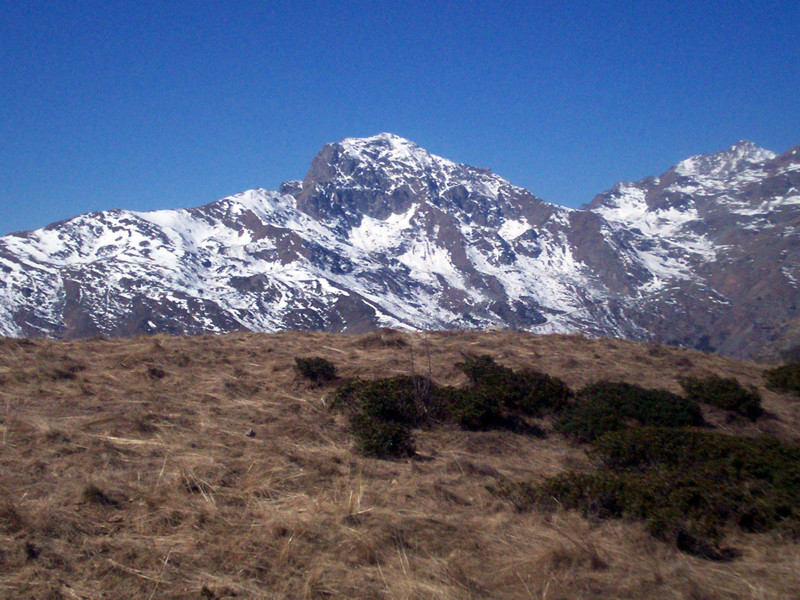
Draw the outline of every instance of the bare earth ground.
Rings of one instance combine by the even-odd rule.
[[[678,376],[716,373],[760,387],[768,415],[752,426],[709,411],[705,416],[723,431],[769,434],[791,439],[800,437],[800,401],[764,390],[759,365],[688,351],[615,340],[591,340],[578,336],[537,336],[504,332],[407,334],[380,332],[358,336],[315,333],[239,334],[187,338],[157,337],[69,342],[0,340],[0,598],[180,598],[529,599],[781,599],[800,598],[800,543],[776,534],[730,534],[727,541],[742,553],[734,561],[722,563],[693,558],[649,537],[641,524],[585,518],[575,512],[521,513],[486,489],[501,476],[532,480],[589,464],[583,449],[553,432],[543,439],[503,432],[466,432],[446,427],[417,432],[418,459],[390,463],[356,455],[344,418],[325,407],[324,396],[333,386],[315,387],[295,375],[293,357],[319,355],[334,361],[342,377],[429,373],[440,384],[462,385],[467,379],[454,367],[462,352],[488,353],[510,368],[534,367],[564,379],[573,389],[602,378],[679,391]]]

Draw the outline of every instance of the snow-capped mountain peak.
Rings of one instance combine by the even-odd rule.
[[[775,153],[764,149],[747,140],[741,140],[726,150],[706,155],[697,155],[680,162],[673,168],[678,175],[689,177],[699,177],[721,179],[740,172],[746,169],[759,166],[775,157]]]
[[[586,210],[571,210],[548,204],[492,172],[439,157],[400,136],[383,133],[367,138],[348,138],[321,148],[302,182],[285,182],[279,192],[252,190],[193,209],[138,212],[118,210],[85,215],[35,231],[0,237],[0,334],[69,337],[157,332],[190,333],[236,330],[319,329],[356,332],[380,326],[413,328],[510,327],[539,332],[570,332],[660,340],[745,355],[782,334],[781,324],[797,317],[800,250],[794,242],[800,232],[800,171],[797,151],[779,156],[743,141],[722,152],[687,159],[660,176],[621,184],[598,196]]]
[[[363,162],[386,163],[398,164],[416,171],[431,168],[436,164],[440,165],[455,166],[452,161],[433,155],[409,140],[393,134],[384,132],[374,136],[365,138],[346,138],[338,143],[347,157]]]
[[[359,226],[363,216],[385,220],[389,215],[405,213],[415,203],[436,208],[451,214],[464,214],[483,223],[493,219],[498,227],[502,224],[502,215],[508,214],[516,218],[521,204],[540,203],[529,191],[514,186],[491,171],[454,162],[432,154],[408,140],[392,134],[384,133],[367,138],[348,138],[340,142],[326,145],[315,157],[296,196],[300,210],[345,230]]]

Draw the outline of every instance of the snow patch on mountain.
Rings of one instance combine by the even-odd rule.
[[[348,241],[356,248],[369,252],[384,251],[390,248],[398,246],[404,235],[411,227],[411,221],[420,207],[416,202],[405,212],[391,215],[385,219],[381,220],[367,216],[363,217],[360,225],[350,230]]]
[[[646,198],[647,190],[630,183],[624,183],[617,186],[607,201],[593,210],[601,215],[610,223],[618,228],[632,228],[638,230],[647,237],[664,238],[670,238],[681,233],[685,225],[697,221],[699,217],[697,209],[692,203],[680,207],[652,208],[647,204]]]
[[[521,218],[516,220],[512,219],[506,219],[498,230],[498,234],[507,241],[511,241],[517,238],[532,228],[525,218]]]
[[[729,202],[731,212],[738,215],[747,216],[766,216],[784,207],[796,205],[800,204],[800,195],[792,195],[794,196],[782,197],[780,196],[767,199],[754,206],[748,203],[732,201]]]

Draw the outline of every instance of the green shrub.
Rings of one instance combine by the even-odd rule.
[[[348,413],[351,429],[362,452],[375,457],[397,457],[408,456],[414,453],[411,428],[429,426],[437,423],[454,422],[469,430],[504,429],[538,436],[542,430],[527,422],[525,417],[537,416],[549,410],[561,409],[567,402],[569,390],[563,382],[532,370],[526,370],[518,373],[494,363],[491,357],[468,357],[461,365],[473,383],[465,389],[438,386],[426,376],[400,376],[371,380],[356,379],[344,382],[327,398],[330,408]]]
[[[650,472],[636,477],[613,472],[603,472],[592,474],[572,473],[546,481],[537,492],[559,500],[562,506],[576,509],[599,518],[625,518],[643,521],[653,537],[673,544],[683,551],[708,558],[721,558],[725,553],[718,547],[723,538],[723,530],[727,511],[718,503],[726,500],[710,482],[665,472]]]
[[[768,530],[780,526],[796,530],[800,525],[800,469],[800,446],[783,443],[775,439],[734,437],[710,432],[664,428],[635,428],[607,435],[596,441],[592,453],[599,463],[599,471],[594,473],[569,473],[554,477],[541,484],[501,482],[493,491],[510,499],[521,509],[555,503],[603,518],[625,518],[643,520],[653,535],[676,545],[681,550],[710,558],[723,558],[727,555],[719,547],[727,525],[732,524],[748,532]]]
[[[576,402],[565,411],[556,423],[556,429],[569,436],[584,440],[593,440],[606,433],[625,429],[632,420],[644,426],[678,427],[701,425],[703,421],[700,409],[697,403],[663,390],[650,390],[626,383],[598,382],[587,386],[578,392]]]
[[[470,381],[472,386],[489,386],[496,387],[499,385],[503,385],[512,378],[514,373],[512,369],[503,366],[496,363],[491,355],[463,355],[464,362],[458,363],[454,365],[467,375]]]
[[[777,391],[788,392],[796,395],[800,395],[800,363],[794,362],[764,371],[763,376],[769,388]]]
[[[762,531],[786,521],[797,521],[800,516],[798,501],[800,497],[800,446],[785,443],[770,437],[749,438],[689,430],[642,429],[618,433],[599,439],[592,452],[601,460],[605,469],[629,475],[659,472],[669,475],[664,487],[672,480],[679,489],[701,491],[704,501],[709,504],[704,515],[706,519],[716,519],[717,523],[734,522],[746,531]],[[676,514],[688,510],[683,504],[676,508]]]
[[[760,394],[755,388],[746,389],[734,378],[725,378],[714,375],[703,378],[689,377],[681,379],[680,383],[688,398],[699,402],[713,405],[726,410],[738,413],[754,421],[763,413]]]
[[[360,411],[381,420],[401,423],[414,427],[428,426],[436,423],[455,422],[465,429],[476,430],[505,429],[524,433],[538,433],[538,429],[527,424],[523,418],[521,409],[511,408],[505,395],[488,386],[472,387],[462,389],[438,386],[429,379],[421,376],[396,376],[396,377],[372,380],[352,380],[340,386],[329,398],[331,408],[352,412]]]
[[[578,401],[575,405],[566,411],[554,424],[554,429],[570,437],[585,441],[591,441],[607,432],[617,431],[627,426],[626,421],[620,413],[606,404],[600,403],[594,404],[587,401]]]
[[[328,382],[336,379],[336,366],[330,361],[321,357],[295,357],[295,367],[299,374],[308,379],[316,383]]]
[[[454,420],[464,429],[474,431],[498,429],[508,429],[513,430],[521,428],[508,412],[505,405],[499,397],[488,390],[483,388],[475,388],[460,390],[452,389],[449,396],[449,411]]]
[[[396,421],[412,426],[419,426],[432,423],[443,418],[447,393],[437,386],[428,378],[421,376],[396,376],[396,377],[368,380],[357,379],[346,382],[331,394],[329,401],[331,408],[352,412],[360,411],[385,421]]]
[[[410,427],[402,423],[394,421],[386,421],[369,414],[361,412],[357,412],[350,415],[349,419],[351,430],[355,436],[358,448],[364,455],[385,459],[409,457],[415,455],[415,446]]]
[[[471,388],[493,396],[496,400],[497,404],[507,410],[526,416],[537,417],[550,412],[557,412],[566,407],[570,396],[570,390],[563,381],[532,369],[524,369],[518,372],[498,364],[488,355],[466,355],[463,362],[455,365],[467,375],[471,383]]]
[[[439,388],[428,379],[420,376],[399,376],[374,380],[352,380],[345,383],[331,394],[329,404],[331,408],[347,412],[350,429],[354,436],[359,451],[368,456],[385,459],[410,457],[414,455],[415,449],[411,428],[431,423],[440,416]]]
[[[352,411],[358,407],[358,393],[360,386],[364,385],[365,381],[357,378],[355,379],[346,379],[335,389],[325,397],[325,403],[330,409],[342,411]]]

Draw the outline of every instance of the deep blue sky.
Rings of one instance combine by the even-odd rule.
[[[196,206],[254,187],[276,188],[282,180],[302,178],[314,154],[327,142],[388,131],[409,138],[436,154],[492,170],[551,202],[576,207],[617,182],[659,173],[690,155],[723,149],[744,137],[779,153],[800,142],[800,3],[796,1],[687,2],[682,1],[514,2],[382,1],[338,2],[84,1],[0,0],[0,234],[39,226],[88,211],[113,208],[145,209]]]

